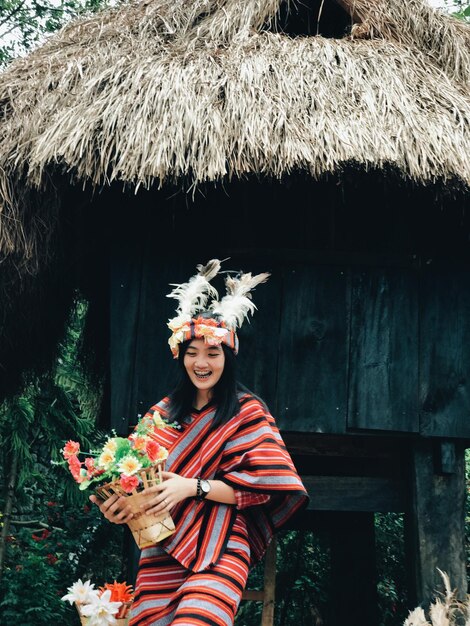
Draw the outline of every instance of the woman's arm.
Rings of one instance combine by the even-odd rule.
[[[187,478],[171,472],[161,472],[164,480],[161,484],[149,488],[142,493],[148,494],[156,494],[149,501],[148,505],[145,511],[148,514],[160,514],[165,510],[169,511],[178,503],[184,499],[196,496],[197,488],[197,479],[193,478]],[[212,488],[205,499],[227,504],[236,504],[235,493],[232,487],[219,480],[208,480]]]

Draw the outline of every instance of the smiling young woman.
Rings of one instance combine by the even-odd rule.
[[[170,511],[176,527],[175,533],[160,543],[141,552],[131,626],[232,626],[250,568],[261,558],[274,532],[308,502],[308,496],[282,440],[274,420],[264,402],[238,382],[236,376],[236,355],[239,349],[236,329],[255,307],[248,295],[251,289],[268,278],[268,273],[252,277],[250,273],[226,280],[227,294],[220,302],[215,299],[205,310],[209,296],[218,297],[210,282],[220,269],[220,261],[212,260],[185,284],[177,286],[169,295],[179,300],[177,315],[168,324],[173,333],[168,343],[179,365],[179,379],[171,393],[149,410],[148,416],[157,411],[163,418],[180,425],[180,429],[156,429],[154,438],[170,451],[163,483],[145,491],[149,497],[146,514],[158,514],[165,510]],[[132,518],[123,498],[114,497],[101,504],[92,497],[107,519],[114,523],[125,523]]]

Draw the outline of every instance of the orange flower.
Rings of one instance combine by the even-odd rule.
[[[207,326],[211,326],[215,327],[219,326],[219,322],[212,318],[207,318],[199,317],[193,320],[195,325],[197,325],[201,324]]]
[[[107,590],[111,590],[111,595],[110,602],[129,602],[133,600],[133,589],[131,585],[127,585],[126,582],[120,583],[119,584],[115,580],[113,584],[106,583],[104,587],[100,587],[100,590],[102,593]]]
[[[134,440],[134,448],[137,450],[145,450],[146,445],[147,441],[144,437],[135,437]]]
[[[78,442],[75,442],[71,440],[69,440],[65,445],[62,452],[63,452],[63,456],[65,460],[71,459],[69,458],[78,454],[80,450],[80,446]]]

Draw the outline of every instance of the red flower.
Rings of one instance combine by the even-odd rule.
[[[50,536],[51,532],[47,529],[44,529],[40,535],[39,536],[34,534],[31,535],[33,540],[38,542],[46,539]]]
[[[65,445],[63,449],[63,455],[64,459],[68,460],[73,456],[77,455],[80,450],[80,446],[79,443],[69,440]]]
[[[150,439],[147,443],[146,448],[146,452],[150,460],[153,462],[157,460],[158,454],[160,449],[160,445],[155,441]]]
[[[139,485],[139,481],[138,477],[134,475],[130,476],[121,473],[120,484],[121,486],[126,493],[130,493]]]
[[[89,513],[91,509],[87,504],[84,504],[83,509],[83,510],[85,513]]]
[[[46,557],[47,562],[51,565],[54,565],[58,560],[58,558],[53,554],[47,554]]]
[[[48,501],[47,504],[48,507],[53,507],[57,506],[57,503],[53,501]]]

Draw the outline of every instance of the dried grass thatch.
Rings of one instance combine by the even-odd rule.
[[[430,9],[424,0],[340,0],[362,23],[353,30],[353,36],[338,40],[315,37],[292,38],[265,29],[275,18],[282,0],[147,0],[70,24],[35,53],[15,62],[0,77],[0,196],[2,203],[0,250],[34,258],[34,237],[21,229],[24,189],[50,187],[49,177],[54,173],[99,186],[118,180],[135,187],[179,181],[183,177],[195,184],[254,172],[278,177],[301,168],[317,178],[353,162],[367,169],[391,164],[411,179],[422,182],[457,179],[470,184],[470,103],[467,80],[470,65],[469,28]]]
[[[438,569],[444,584],[444,592],[434,599],[429,608],[429,617],[430,621],[428,621],[426,614],[422,607],[418,607],[411,612],[405,621],[403,626],[470,626],[470,596],[467,596],[467,602],[457,601],[457,591],[452,589],[448,575],[444,572]]]

